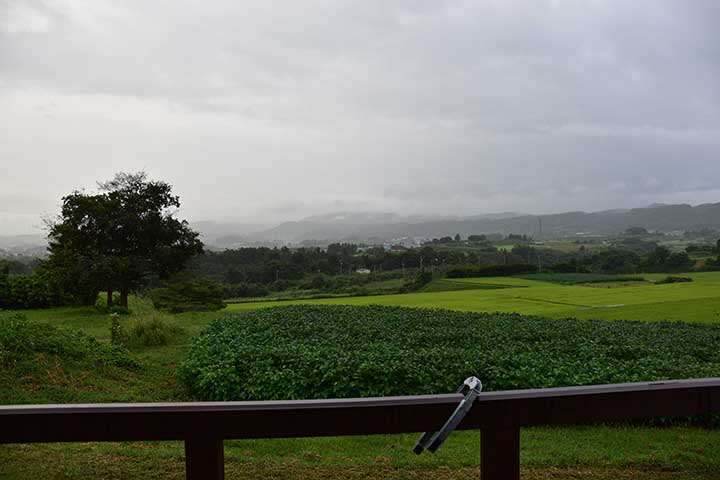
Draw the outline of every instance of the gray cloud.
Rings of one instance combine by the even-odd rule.
[[[703,202],[720,200],[720,81],[720,4],[714,0],[562,1],[306,1],[245,2],[64,0],[0,0],[0,191],[9,196],[32,191],[51,204],[72,188],[87,186],[118,171],[146,168],[151,175],[173,182],[184,201],[183,213],[195,219],[281,220],[330,210],[367,209],[413,213],[466,214],[514,210],[534,212],[636,206],[660,201]],[[7,215],[23,213],[6,201]]]

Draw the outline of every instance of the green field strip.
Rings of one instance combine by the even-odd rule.
[[[525,286],[529,287],[538,286],[547,286],[558,285],[548,282],[533,280],[517,277],[504,276],[502,277],[489,277],[467,278],[460,278],[452,279],[452,281],[460,283],[483,284],[496,283],[513,286]]]
[[[556,301],[526,297],[516,297],[525,300],[542,303],[548,303],[552,304],[572,306],[584,308],[594,308],[593,306],[580,304]]]
[[[489,290],[515,288],[522,288],[525,286],[504,284],[498,283],[482,283],[460,282],[453,279],[438,279],[440,280],[435,280],[424,287],[417,293],[469,290]]]
[[[653,321],[668,319],[698,322],[720,322],[712,308],[720,310],[720,272],[687,274],[695,280],[691,283],[635,286],[624,288],[600,289],[574,285],[564,285],[506,277],[487,277],[480,279],[451,279],[456,283],[483,284],[504,284],[523,288],[521,296],[516,288],[488,289],[473,289],[359,297],[353,297],[231,305],[225,311],[232,312],[290,303],[319,303],[361,305],[376,304],[432,308],[445,308],[466,311],[491,312],[514,312],[558,318],[576,316],[586,318],[628,319]],[[655,279],[664,278],[668,274],[651,274],[644,277]]]
[[[628,305],[612,309],[590,309],[582,311],[567,311],[549,315],[555,318],[559,318],[571,316],[581,318],[596,318],[610,320],[619,320],[623,319],[649,321],[675,321],[705,323],[720,323],[720,297],[706,299],[700,303],[696,299],[662,302],[647,304]]]

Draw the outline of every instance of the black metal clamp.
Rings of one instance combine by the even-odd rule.
[[[434,454],[447,438],[460,423],[472,406],[477,397],[482,392],[482,382],[477,378],[473,376],[467,378],[457,391],[465,395],[453,413],[442,427],[434,438],[435,432],[431,431],[426,432],[422,435],[413,448],[413,452],[419,455],[425,449]]]

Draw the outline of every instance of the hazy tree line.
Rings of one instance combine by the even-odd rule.
[[[221,282],[232,283],[247,281],[268,284],[278,280],[298,280],[309,274],[318,273],[328,275],[349,275],[360,269],[367,269],[375,272],[395,270],[424,268],[431,269],[441,266],[482,261],[502,261],[501,255],[495,252],[489,255],[479,255],[473,252],[439,250],[428,246],[421,248],[398,251],[388,251],[381,247],[370,248],[360,253],[357,244],[331,244],[326,249],[305,247],[296,249],[284,248],[253,247],[227,250],[220,252],[209,252],[192,260],[189,269],[200,275],[205,275]]]
[[[256,297],[292,289],[361,294],[369,283],[392,279],[406,279],[400,291],[411,291],[435,276],[507,275],[532,271],[606,273],[678,272],[698,268],[688,253],[699,252],[714,256],[718,255],[717,245],[689,245],[685,251],[674,251],[650,241],[634,238],[623,238],[606,247],[590,250],[581,245],[577,252],[564,252],[525,242],[516,243],[510,251],[498,250],[478,235],[473,239],[484,247],[478,250],[443,248],[440,241],[419,248],[391,251],[381,247],[365,248],[346,243],[331,244],[326,248],[244,248],[187,256],[187,244],[183,248],[183,258],[190,258],[188,262],[182,261],[164,272],[160,270],[139,272],[127,288],[136,291],[159,286],[168,287],[154,295],[165,305],[168,296],[174,292],[189,290],[188,284],[195,282],[195,291],[212,292],[215,297]],[[67,304],[88,304],[96,300],[98,292],[106,292],[123,285],[113,276],[101,276],[108,261],[116,261],[103,256],[79,258],[75,252],[69,258],[78,262],[70,268],[64,268],[67,252],[56,247],[52,256],[27,275],[27,267],[18,262],[0,261],[0,308],[38,308]],[[178,273],[183,266],[187,266],[180,286],[167,285],[169,279]],[[717,260],[704,265],[704,269],[718,269]],[[418,281],[419,271],[426,275]]]
[[[244,248],[204,253],[198,234],[173,215],[181,203],[168,183],[149,180],[143,172],[134,174],[121,173],[110,181],[99,184],[97,193],[74,191],[63,198],[60,216],[48,223],[49,239],[48,259],[31,264],[10,260],[0,260],[0,308],[41,308],[62,305],[97,303],[99,293],[104,293],[107,308],[116,303],[125,308],[130,292],[146,292],[162,308],[181,309],[222,305],[222,298],[264,296],[274,291],[301,290],[362,294],[367,284],[384,280],[403,279],[400,291],[413,291],[438,276],[505,275],[530,271],[608,273],[674,272],[694,269],[717,269],[720,265],[720,240],[715,244],[691,244],[683,251],[673,251],[648,239],[646,229],[636,228],[608,245],[587,250],[584,245],[571,252],[549,248],[523,235],[508,235],[502,239],[515,243],[511,249],[498,249],[486,235],[471,235],[463,242],[459,234],[434,239],[419,248],[398,248],[368,247],[350,243],[336,243],[324,248]],[[698,264],[689,257],[691,253],[713,260]]]
[[[293,288],[302,289],[332,291],[349,287],[364,285],[373,281],[397,278],[415,278],[418,271],[439,272],[450,266],[471,263],[492,263],[503,262],[508,255],[504,255],[496,250],[480,253],[439,249],[429,246],[392,252],[381,247],[362,249],[356,244],[330,244],[326,249],[305,247],[296,249],[257,247],[234,249],[217,252],[209,252],[192,260],[188,266],[193,275],[210,278],[225,285],[228,296],[261,296],[273,291],[279,292]],[[511,261],[522,261],[520,257],[510,254]]]
[[[418,283],[418,272],[425,272],[435,276],[502,275],[535,271],[606,273],[677,272],[698,268],[688,253],[699,252],[718,257],[717,245],[689,245],[685,251],[673,251],[656,243],[635,238],[624,238],[607,247],[591,250],[582,247],[576,252],[564,252],[526,243],[518,243],[508,252],[487,246],[479,251],[442,248],[437,243],[419,248],[391,252],[380,247],[361,250],[357,244],[333,244],[325,248],[244,248],[194,255],[187,264],[184,284],[158,291],[156,298],[165,305],[169,294],[180,291],[185,292],[195,281],[195,291],[210,292],[216,297],[255,297],[293,289],[362,294],[364,286],[372,282],[391,279],[407,279],[401,291],[410,291],[428,281],[427,275]],[[28,267],[20,262],[0,261],[0,308],[38,308],[71,304],[88,304],[96,301],[98,292],[107,292],[123,286],[114,276],[103,277],[102,273],[109,260],[101,255],[95,257],[70,255],[56,246],[55,255],[28,274]],[[139,272],[127,289],[135,291],[159,286],[168,287],[167,281],[186,264],[180,261],[173,269]],[[709,262],[702,269],[718,269],[718,260]],[[69,260],[78,262],[65,269]]]
[[[326,249],[305,247],[296,249],[257,247],[211,252],[193,259],[188,266],[194,275],[210,278],[224,285],[227,297],[252,297],[293,289],[348,292],[348,287],[364,285],[376,280],[413,277],[421,270],[441,277],[453,271],[456,276],[464,276],[461,272],[464,268],[499,275],[536,271],[608,273],[674,272],[696,268],[687,251],[674,252],[653,242],[630,238],[622,240],[610,246],[588,251],[582,245],[577,252],[564,252],[526,243],[517,243],[509,252],[490,247],[477,250],[438,248],[444,241],[436,241],[423,247],[394,251],[381,248],[362,249],[354,244],[331,244]],[[706,251],[710,254],[717,254],[714,246],[692,246],[688,251]],[[718,264],[712,262],[703,268],[716,269]]]

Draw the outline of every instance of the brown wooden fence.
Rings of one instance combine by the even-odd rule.
[[[223,439],[234,439],[387,434],[436,430],[443,424],[462,398],[460,394],[350,399],[249,402],[230,402],[0,406],[0,443],[138,441],[181,440],[185,442],[187,479],[215,480],[224,478]],[[485,480],[519,480],[520,466],[520,428],[525,426],[582,424],[621,421],[645,418],[720,413],[720,378],[482,393],[459,429],[481,429],[480,455],[481,477]]]

